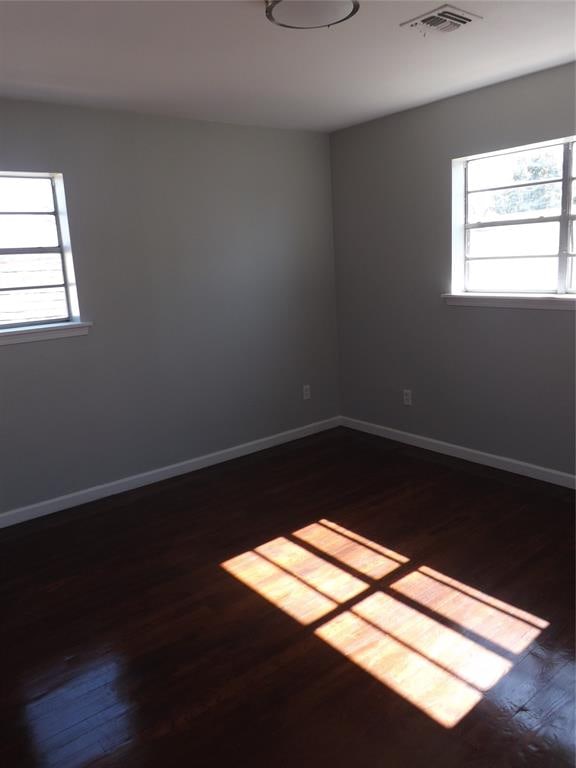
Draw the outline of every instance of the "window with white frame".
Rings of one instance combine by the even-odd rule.
[[[79,321],[79,311],[72,259],[62,176],[58,174],[41,173],[37,174],[0,172],[0,331],[18,328],[24,328]]]
[[[576,224],[575,137],[461,159],[453,161],[453,293],[540,294],[560,296],[576,292]]]

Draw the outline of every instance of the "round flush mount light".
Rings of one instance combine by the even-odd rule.
[[[347,20],[356,14],[359,9],[359,0],[266,0],[266,17],[276,25],[293,29],[315,29],[332,26]]]

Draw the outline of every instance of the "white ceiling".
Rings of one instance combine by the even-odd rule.
[[[361,0],[360,12],[349,21],[329,29],[296,31],[276,27],[265,19],[263,0],[145,1],[73,0],[69,2],[5,0],[0,2],[0,94],[78,103],[99,104],[233,123],[324,130],[332,130],[575,59],[575,5],[570,1],[543,1],[455,0],[455,5],[483,16],[485,20],[451,33],[431,33],[426,38],[398,26],[401,22],[443,4],[439,2]]]

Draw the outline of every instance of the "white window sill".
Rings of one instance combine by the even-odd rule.
[[[441,295],[446,304],[463,306],[540,309],[565,310],[572,311],[576,310],[576,296],[572,295],[528,294],[495,294],[463,293],[457,294],[452,293]]]
[[[89,322],[71,321],[67,322],[49,324],[20,327],[15,327],[0,329],[0,346],[13,344],[48,340],[66,337],[86,335],[93,324]]]

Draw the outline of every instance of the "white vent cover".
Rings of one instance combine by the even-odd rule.
[[[454,6],[445,4],[432,11],[421,15],[399,25],[408,29],[414,29],[424,35],[430,32],[452,32],[470,24],[475,20],[480,20],[483,18],[477,14],[462,10]]]

